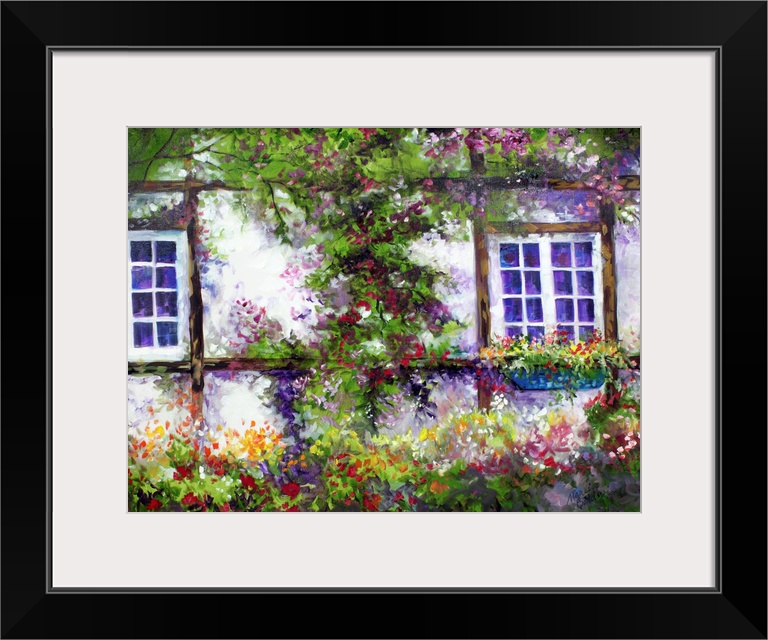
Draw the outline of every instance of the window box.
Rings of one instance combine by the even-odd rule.
[[[606,378],[603,372],[596,370],[592,376],[582,373],[575,373],[568,370],[553,371],[542,368],[534,368],[529,371],[522,369],[512,369],[507,371],[508,378],[519,388],[523,390],[541,390],[572,389],[576,390],[601,388],[605,384]]]

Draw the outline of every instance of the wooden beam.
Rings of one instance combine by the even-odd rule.
[[[501,191],[535,189],[566,190],[596,190],[596,188],[588,185],[582,181],[571,181],[553,178],[549,179],[508,176],[488,176],[479,174],[468,177],[449,178],[445,177],[435,177],[431,178],[434,185],[445,190],[454,185],[464,185],[470,188],[483,188],[493,191]],[[640,190],[640,176],[632,175],[618,177],[618,184],[622,186],[624,190]]]
[[[614,227],[615,216],[613,203],[603,203],[600,207],[601,227],[600,231],[602,264],[603,298],[604,336],[608,340],[618,340],[617,299],[615,270]]]
[[[480,174],[480,165],[474,164],[478,173],[470,177],[451,178],[441,177],[432,177],[433,185],[444,189],[451,185],[463,184],[471,188],[483,188],[493,191],[522,190],[535,188],[557,190],[595,190],[581,181],[569,181],[561,179],[547,179],[507,176],[488,176]],[[239,191],[253,191],[253,188],[231,186],[222,181],[208,181],[168,180],[170,181],[136,181],[128,183],[128,192],[132,194],[144,193],[183,192],[189,189],[200,191],[216,190]],[[617,182],[626,190],[640,190],[640,176],[633,175],[620,177]]]
[[[246,358],[225,358],[209,358],[204,361],[204,369],[212,371],[260,371],[289,370],[304,371],[320,365],[320,362],[313,360],[282,358],[278,359]]]
[[[146,374],[179,373],[190,373],[190,363],[187,361],[165,362],[154,361],[152,362],[128,362],[128,373],[137,375]]]
[[[603,225],[600,221],[586,221],[580,222],[539,223],[531,222],[486,222],[485,229],[488,234],[518,234],[522,235],[533,234],[562,233],[596,233],[601,232]]]
[[[205,182],[189,180],[171,180],[167,181],[139,181],[129,182],[128,187],[129,194],[146,193],[179,192],[185,192],[189,190],[197,191],[216,190],[239,191],[253,191],[255,188],[236,187],[227,185],[224,181],[215,181]]]
[[[203,390],[204,335],[203,320],[204,307],[202,297],[202,291],[199,267],[195,254],[195,245],[197,233],[197,208],[198,202],[197,191],[188,191],[185,195],[185,210],[192,216],[187,229],[188,252],[189,258],[189,301],[190,305],[189,326],[190,348],[190,370],[192,378],[192,392],[199,392]]]
[[[475,263],[475,276],[477,307],[476,321],[477,325],[477,341],[480,348],[488,346],[490,341],[491,321],[489,295],[489,257],[488,252],[485,216],[475,215],[473,219]],[[472,149],[470,153],[473,177],[471,179],[485,184],[486,179],[483,175],[485,171],[483,155]],[[485,380],[481,377],[477,382],[478,406],[479,410],[488,410],[491,404],[492,394]]]

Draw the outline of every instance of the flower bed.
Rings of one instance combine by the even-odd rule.
[[[132,438],[129,448],[129,504],[133,511],[522,511],[639,510],[639,406],[630,389],[624,388],[616,396],[597,395],[584,414],[575,410],[556,409],[532,414],[513,410],[452,414],[433,426],[423,428],[418,435],[383,436],[359,433],[350,428],[330,428],[310,441],[287,446],[269,425],[259,425],[243,431],[217,430],[217,448],[197,435],[200,431],[191,427],[175,429],[170,437],[149,425],[141,443]],[[153,459],[143,455],[150,446]]]

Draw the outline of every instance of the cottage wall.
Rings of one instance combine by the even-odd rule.
[[[353,303],[340,279],[333,300],[318,300],[318,294],[306,285],[306,277],[321,265],[323,237],[296,249],[274,235],[274,221],[257,200],[232,192],[201,193],[198,214],[199,247],[194,257],[199,263],[204,309],[204,354],[207,359],[255,356],[283,358],[285,344],[312,345],[322,340],[317,330],[322,326],[321,302],[343,311]],[[312,415],[291,415],[276,397],[292,383],[296,393],[302,393],[294,378],[257,372],[205,372],[202,428],[213,442],[222,430],[260,428],[266,423],[284,434],[286,439],[314,436],[326,426],[327,418],[314,419]],[[458,321],[450,336],[453,353],[471,356],[477,353],[475,266],[471,227],[444,228],[443,233],[425,234],[412,248],[416,262],[438,269],[444,275],[436,290]],[[402,392],[388,399],[373,420],[380,430],[391,433],[416,432],[455,411],[469,411],[478,404],[474,368],[435,374],[429,380],[429,388],[416,395],[412,385],[403,385]],[[494,199],[485,214],[492,220],[555,222],[597,219],[597,203],[582,192],[509,193]],[[628,348],[639,351],[640,329],[640,225],[616,224],[614,238],[619,337]],[[148,426],[182,423],[189,415],[172,410],[173,399],[188,392],[188,374],[129,374],[130,430],[138,432]],[[182,210],[182,193],[134,197],[129,201],[129,216],[135,228],[150,228],[154,224],[186,226]],[[513,392],[503,388],[493,394],[492,407],[516,406],[532,419],[555,402],[552,392]],[[578,392],[574,402],[560,402],[564,409],[583,414],[583,403],[594,397],[597,391]],[[639,384],[639,373],[623,374],[630,384]]]

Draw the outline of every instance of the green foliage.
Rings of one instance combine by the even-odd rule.
[[[475,412],[452,416],[433,427],[425,428],[417,439],[408,434],[393,436],[362,434],[351,425],[329,427],[308,442],[300,457],[279,448],[282,459],[266,468],[248,466],[242,461],[207,455],[196,444],[177,439],[168,450],[168,470],[150,479],[143,466],[129,459],[129,508],[134,511],[349,511],[533,511],[566,510],[630,511],[639,509],[639,448],[636,444],[638,424],[611,427],[609,439],[592,431],[588,437],[596,445],[581,445],[566,435],[574,428],[553,412],[542,429],[525,426],[514,413]]]

